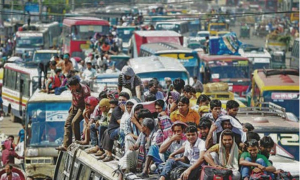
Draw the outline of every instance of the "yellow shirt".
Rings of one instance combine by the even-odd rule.
[[[171,113],[170,118],[172,122],[179,121],[186,123],[188,122],[192,122],[197,124],[198,126],[200,119],[200,117],[198,113],[194,110],[189,108],[189,111],[187,115],[185,116],[182,115],[179,111],[180,110],[177,110]]]

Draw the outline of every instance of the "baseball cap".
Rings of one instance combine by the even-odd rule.
[[[86,98],[85,101],[86,105],[97,106],[99,101],[98,100],[96,97],[90,96]]]

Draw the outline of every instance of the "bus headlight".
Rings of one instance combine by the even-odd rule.
[[[38,149],[27,149],[25,154],[27,155],[25,156],[31,157],[38,156]]]

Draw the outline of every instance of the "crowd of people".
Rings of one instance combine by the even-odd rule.
[[[119,161],[119,171],[124,172],[140,172],[138,176],[144,178],[149,177],[149,173],[159,173],[161,180],[179,178],[188,179],[199,178],[201,167],[206,164],[218,168],[228,169],[232,171],[232,179],[249,179],[254,172],[268,175],[272,178],[283,170],[277,170],[268,159],[274,144],[273,140],[268,136],[261,138],[257,133],[253,132],[254,128],[250,123],[242,123],[238,120],[237,113],[239,109],[239,103],[233,100],[229,100],[226,105],[226,109],[222,109],[222,102],[216,98],[212,100],[207,96],[202,94],[196,99],[196,89],[192,86],[186,84],[180,77],[170,82],[166,91],[161,87],[158,80],[154,78],[147,82],[142,82],[129,66],[124,66],[118,80],[118,91],[102,91],[98,97],[92,97],[89,85],[80,83],[79,79],[75,77],[68,79],[68,87],[71,91],[73,98],[69,114],[65,124],[65,128],[63,145],[56,149],[65,151],[72,142],[72,135],[75,135],[75,142],[82,145],[93,145],[85,152],[98,156],[101,161],[108,162],[113,160],[114,141],[118,142],[117,152],[121,154]],[[84,128],[81,137],[80,126],[80,120],[84,120]],[[178,168],[184,169],[179,174]],[[167,77],[165,81],[171,81]]]

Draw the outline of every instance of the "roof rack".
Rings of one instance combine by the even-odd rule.
[[[264,68],[263,71],[266,76],[267,77],[273,75],[294,75],[299,76],[299,71],[288,69],[274,69],[268,70]]]
[[[256,107],[241,107],[240,106],[238,114],[246,114],[248,116],[250,114],[261,114],[263,116],[270,115],[274,115],[282,117],[284,119],[288,118],[287,117],[286,113],[286,109],[282,107],[271,102],[262,102],[264,103],[259,103],[260,106]]]

